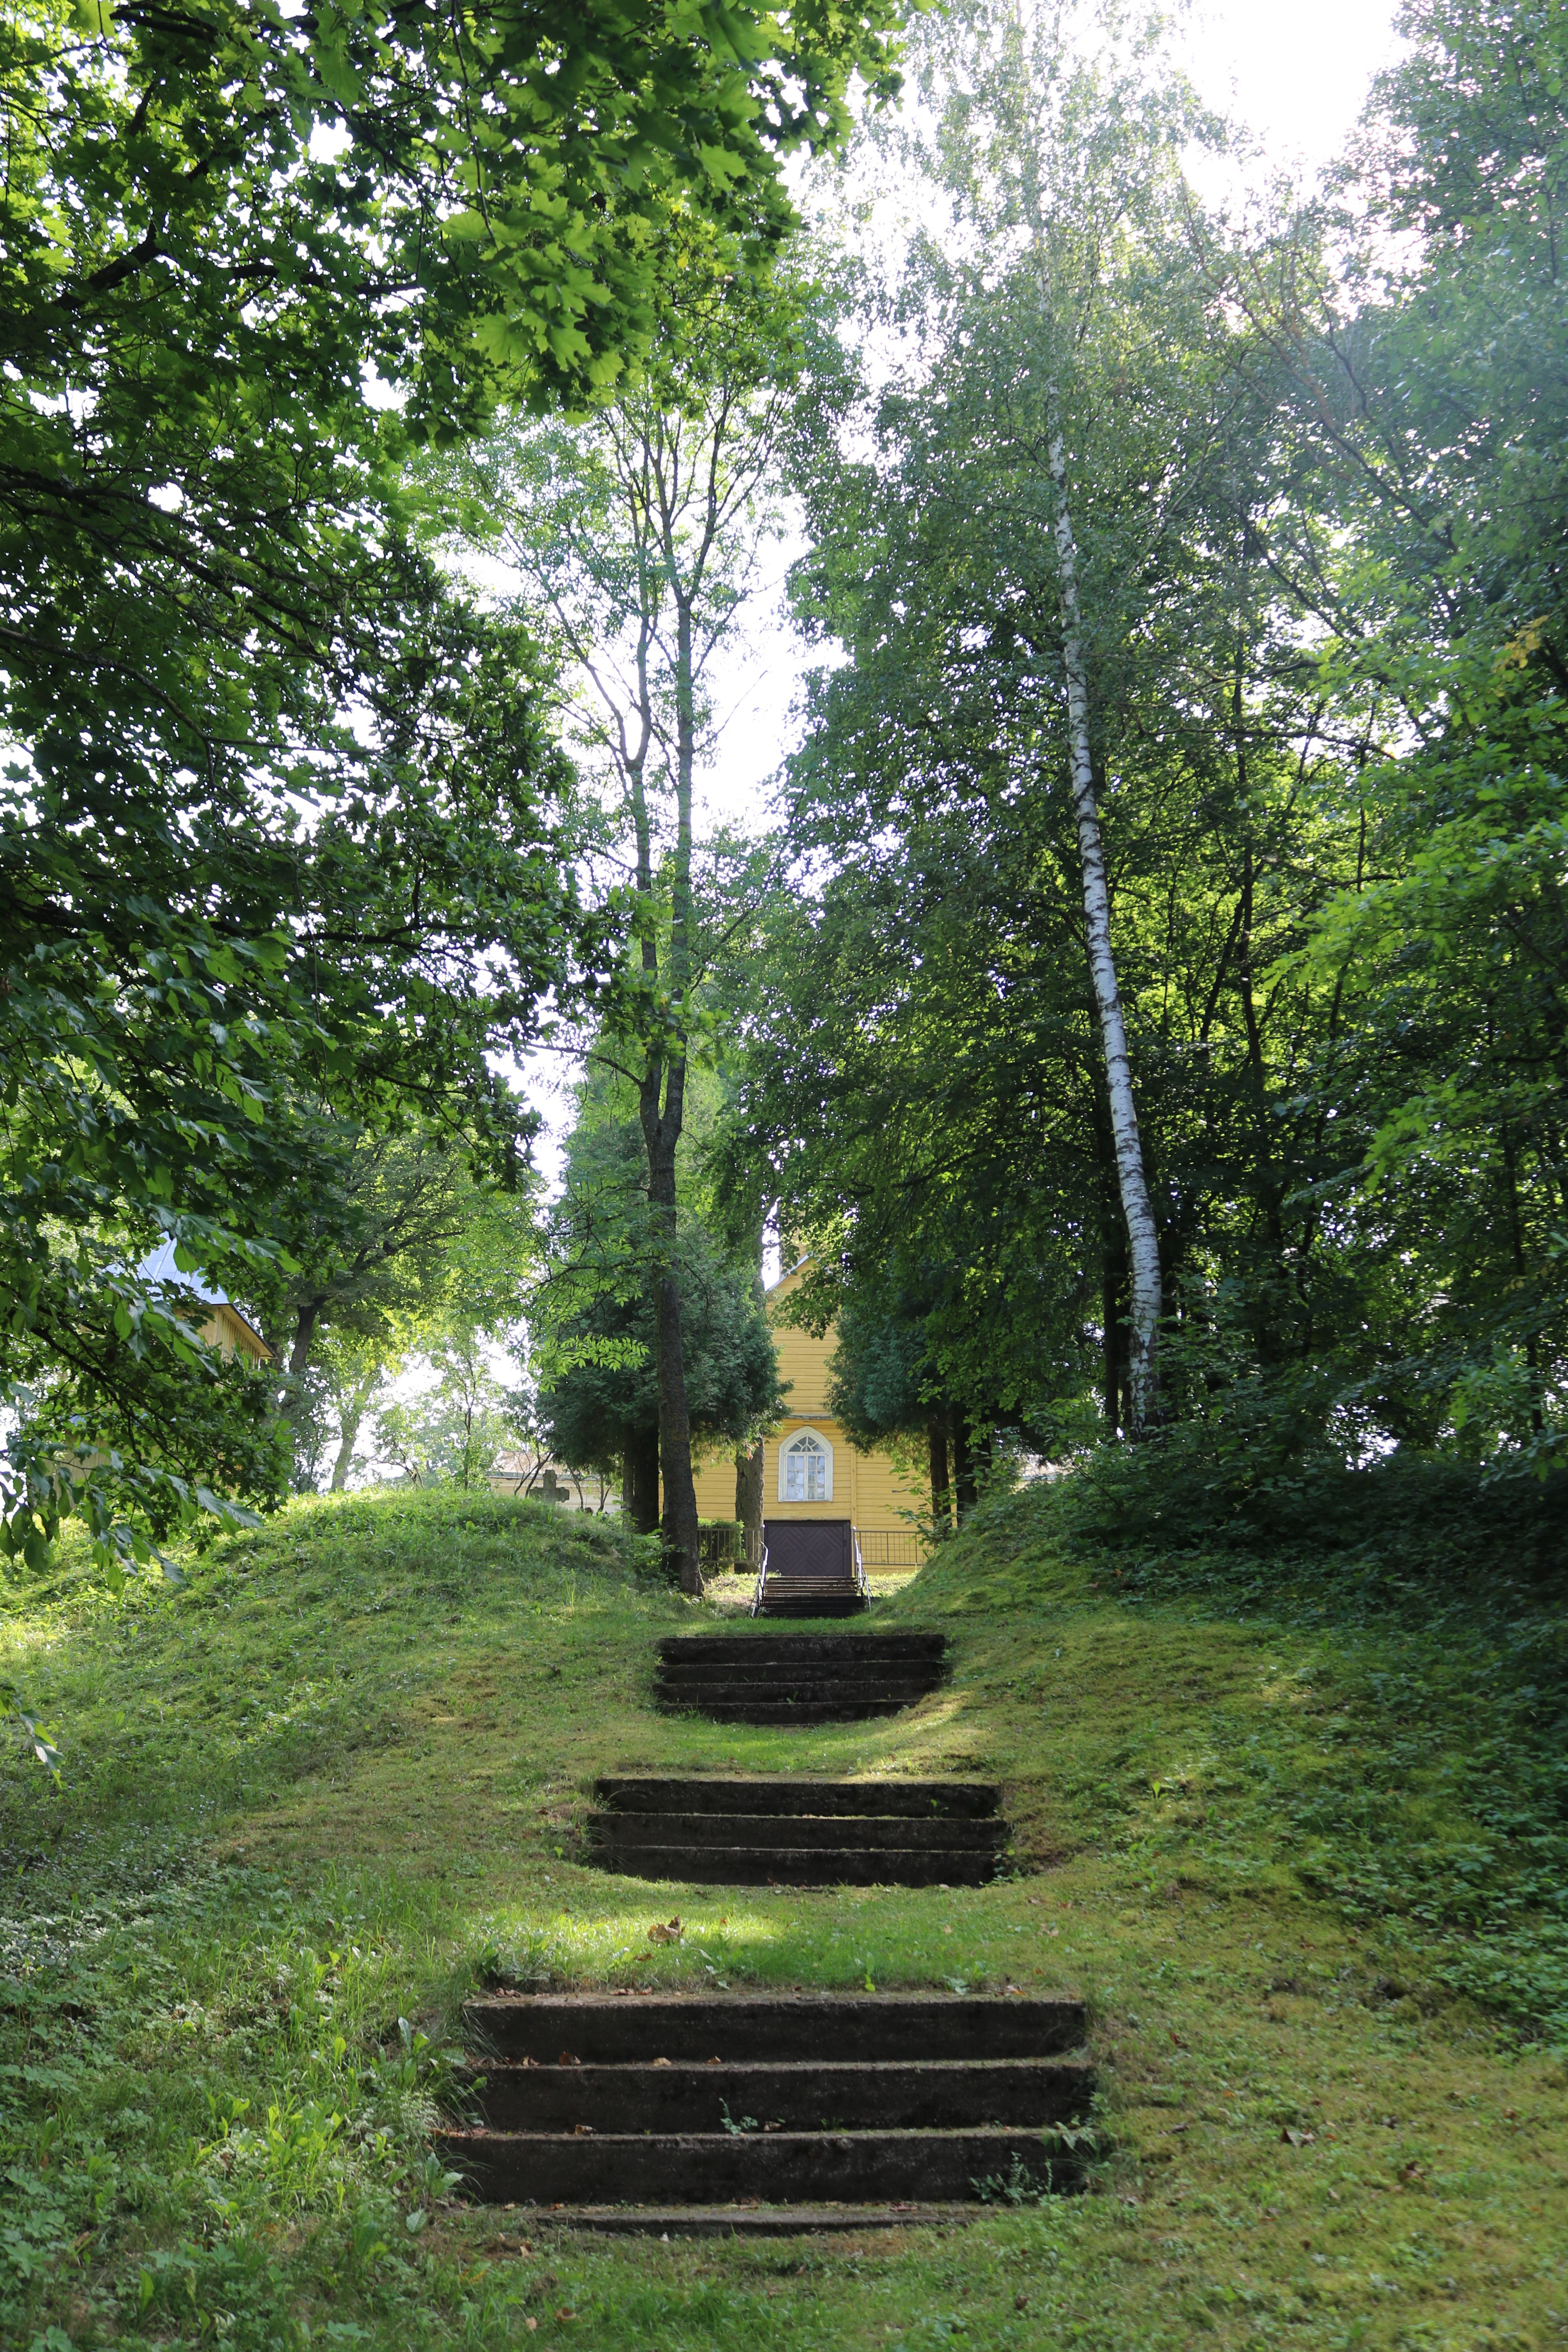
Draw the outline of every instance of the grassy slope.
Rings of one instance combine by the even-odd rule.
[[[879,1615],[945,1626],[958,1655],[952,1687],[897,1722],[783,1735],[658,1718],[647,1702],[653,1640],[700,1613],[629,1577],[606,1530],[532,1507],[411,1496],[309,1504],[196,1563],[185,1594],[108,1603],[72,1574],[11,1594],[5,1637],[34,1699],[64,1725],[65,1786],[8,1764],[1,1789],[0,2343],[176,2344],[653,2347],[1000,2345],[1546,2347],[1568,2336],[1568,2197],[1563,2062],[1522,2021],[1455,1994],[1467,1952],[1508,1953],[1467,1919],[1463,1889],[1508,1860],[1467,1810],[1467,1720],[1421,1633],[1307,1631],[1103,1590],[1057,1559],[1028,1502],[954,1545]],[[517,2238],[515,2224],[447,2204],[420,2144],[460,1996],[495,1959],[530,1981],[1076,1986],[1092,1999],[1110,2147],[1089,2197],[1045,2209],[996,2207],[966,2231],[740,2245]],[[604,1878],[574,1859],[591,1777],[602,1768],[994,1774],[1005,1784],[1020,1874],[983,1891],[685,1892]],[[679,1909],[684,1943],[654,1948],[647,1927]]]

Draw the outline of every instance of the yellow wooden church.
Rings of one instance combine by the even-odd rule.
[[[768,1518],[850,1520],[855,1528],[866,1568],[917,1565],[927,1549],[919,1523],[930,1510],[929,1496],[919,1483],[907,1478],[886,1453],[858,1454],[827,1407],[828,1367],[837,1341],[832,1327],[820,1339],[795,1324],[778,1322],[777,1310],[796,1290],[808,1260],[802,1260],[767,1291],[767,1307],[773,1328],[781,1380],[787,1391],[784,1417],[764,1444],[763,1512]],[[735,1515],[735,1471],[732,1454],[714,1454],[695,1465],[698,1508],[701,1519],[729,1520]]]

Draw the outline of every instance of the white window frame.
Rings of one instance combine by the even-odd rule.
[[[780,1446],[778,1470],[778,1501],[797,1504],[829,1502],[833,1499],[833,1447],[831,1442],[817,1431],[806,1429],[798,1432]],[[787,1488],[792,1457],[797,1460],[816,1458],[820,1460],[822,1474],[822,1490],[816,1494],[806,1493],[792,1495]],[[810,1486],[808,1472],[803,1483]]]

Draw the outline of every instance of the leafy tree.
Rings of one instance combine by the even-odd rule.
[[[713,753],[714,730],[706,685],[714,655],[735,633],[764,547],[778,527],[773,463],[798,359],[799,290],[784,281],[761,289],[726,271],[710,244],[693,235],[680,300],[662,307],[646,383],[582,426],[523,426],[480,445],[462,467],[467,521],[475,539],[515,567],[524,580],[524,607],[553,638],[576,694],[570,710],[574,735],[607,784],[614,825],[630,836],[633,959],[595,1027],[592,1051],[636,1086],[657,1276],[656,1342],[665,1539],[689,1591],[702,1586],[690,1449],[696,1426],[685,1386],[677,1177],[693,1049],[711,963],[738,920],[733,887],[706,905],[694,857],[693,796],[700,762]]]
[[[486,1058],[495,1046],[526,1044],[544,990],[568,982],[572,944],[584,936],[560,877],[542,793],[556,774],[524,699],[458,621],[467,676],[448,664],[436,691],[421,687],[397,715],[405,751],[374,741],[359,758],[362,791],[317,807],[309,824],[280,774],[268,792],[230,745],[231,770],[163,793],[175,751],[150,753],[133,792],[118,763],[84,775],[62,749],[51,778],[32,768],[0,810],[0,880],[7,898],[7,984],[0,1031],[7,1085],[0,1142],[5,1173],[0,1277],[9,1329],[8,1380],[51,1402],[6,1474],[14,1532],[40,1531],[63,1507],[88,1507],[100,1542],[124,1561],[136,1556],[127,1500],[160,1519],[188,1506],[195,1476],[260,1496],[276,1477],[271,1440],[246,1416],[215,1443],[228,1383],[129,1272],[164,1233],[235,1297],[264,1296],[328,1234],[352,1245],[355,1219],[339,1180],[344,1120],[374,1132],[399,1118],[411,1097],[465,1132],[477,1162],[505,1181],[532,1126]],[[299,1093],[304,1067],[333,1090],[330,1118]]]
[[[333,1186],[293,1233],[298,1271],[278,1278],[258,1311],[282,1370],[282,1404],[296,1433],[296,1483],[309,1492],[317,1483],[326,1408],[337,1418],[340,1485],[369,1404],[410,1351],[457,1328],[499,1330],[516,1319],[537,1237],[531,1181],[513,1190],[476,1181],[462,1136],[411,1127],[382,1133],[339,1129]]]
[[[814,1233],[823,1314],[838,1288],[882,1297],[889,1250],[912,1289],[923,1264],[963,1268],[940,1317],[947,1379],[990,1412],[1081,1386],[1089,1316],[1100,1322],[1107,1419],[1137,1431],[1149,1422],[1163,1281],[1142,1129],[1164,1038],[1142,1034],[1121,965],[1142,982],[1145,944],[1126,935],[1128,860],[1171,835],[1173,791],[1186,802],[1176,838],[1191,853],[1197,793],[1214,794],[1215,671],[1235,618],[1237,572],[1207,581],[1199,531],[1235,541],[1215,493],[1236,434],[1216,396],[1203,289],[1186,251],[1178,154],[1194,120],[1189,100],[1139,53],[1079,60],[1056,20],[970,13],[931,30],[921,57],[932,148],[894,132],[900,166],[915,163],[985,232],[950,252],[918,237],[901,286],[863,289],[862,322],[890,315],[915,345],[907,369],[872,386],[851,366],[813,384],[798,433],[799,469],[816,541],[795,580],[802,618],[851,655],[812,684],[812,732],[791,769],[791,842],[830,874],[823,892],[781,915],[743,1098],[753,1140],[771,1159],[793,1228]]]
[[[1386,81],[1347,186],[1373,226],[1415,233],[1331,264],[1321,215],[1293,212],[1269,235],[1237,239],[1184,202],[1108,239],[1093,334],[1040,386],[1057,344],[1025,233],[974,256],[920,247],[895,299],[869,288],[858,318],[904,324],[917,346],[910,367],[864,387],[850,365],[818,383],[801,444],[813,545],[797,575],[802,613],[847,656],[812,683],[807,741],[791,769],[790,843],[818,883],[773,917],[739,1097],[731,1178],[773,1188],[819,1261],[807,1311],[865,1318],[867,1378],[898,1369],[886,1319],[933,1264],[951,1282],[921,1324],[921,1375],[1076,1444],[1097,1355],[1102,1429],[1131,1425],[1129,1364],[1115,1343],[1131,1293],[1095,990],[1083,961],[1069,663],[1055,553],[1049,389],[1085,402],[1065,412],[1111,937],[1162,1264],[1163,1423],[1149,1468],[1151,1511],[1181,1493],[1223,1518],[1252,1494],[1302,1495],[1319,1465],[1440,1451],[1504,1473],[1552,1459],[1563,1423],[1560,845],[1563,654],[1559,564],[1563,321],[1553,242],[1561,136],[1554,26],[1530,10],[1431,7],[1414,14],[1411,60]],[[1104,125],[1091,80],[1072,136],[1115,156],[1137,107]],[[963,120],[975,75],[954,69]]]
[[[658,1385],[654,1360],[656,1321],[653,1301],[645,1294],[618,1300],[606,1292],[552,1331],[539,1404],[555,1456],[575,1467],[622,1472],[624,1506],[639,1532],[658,1525]],[[775,1421],[782,1407],[773,1339],[763,1307],[760,1284],[749,1284],[717,1255],[700,1227],[689,1226],[679,1235],[678,1265],[689,1307],[681,1326],[693,1446],[751,1451],[759,1429]],[[553,1371],[551,1358],[566,1367]]]
[[[1568,644],[1562,568],[1568,356],[1561,222],[1568,162],[1562,18],[1532,6],[1426,0],[1405,11],[1406,58],[1381,81],[1342,179],[1350,262],[1330,262],[1314,213],[1289,217],[1272,237],[1226,250],[1216,236],[1205,249],[1216,285],[1247,324],[1230,352],[1237,376],[1276,401],[1278,459],[1255,528],[1281,595],[1316,640],[1326,701],[1360,730],[1361,846],[1353,887],[1328,899],[1310,928],[1320,1045],[1311,1076],[1314,1114],[1342,1139],[1321,1213],[1354,1238],[1363,1326],[1376,1336],[1341,1384],[1353,1428],[1519,1466],[1558,1455],[1568,1330],[1561,1237],[1567,1159],[1561,1118],[1565,955],[1560,857]]]
[[[657,1357],[657,1284],[662,1243],[652,1230],[640,1134],[627,1117],[607,1116],[591,1090],[571,1143],[563,1197],[552,1218],[552,1265],[532,1305],[541,1422],[558,1457],[576,1467],[621,1473],[625,1510],[640,1532],[658,1523],[660,1391]],[[695,1446],[721,1444],[746,1455],[782,1408],[775,1354],[757,1276],[737,1267],[689,1211],[677,1227],[677,1270],[686,1307],[682,1320],[683,1374]]]
[[[937,108],[933,163],[980,258],[926,270],[950,368],[969,397],[990,395],[994,430],[971,445],[958,468],[984,501],[980,530],[1023,535],[1008,582],[1009,620],[1026,596],[1037,609],[1017,634],[1058,689],[1057,719],[1073,811],[1089,982],[1128,1258],[1130,1427],[1140,1433],[1155,1416],[1163,1285],[1158,1231],[1140,1130],[1116,957],[1101,813],[1109,679],[1146,629],[1163,570],[1156,552],[1162,510],[1183,502],[1182,466],[1159,447],[1158,428],[1184,400],[1184,366],[1202,331],[1168,266],[1185,199],[1180,152],[1203,125],[1179,79],[1152,68],[1151,35],[1124,50],[1115,12],[979,6],[952,16],[925,43],[922,95]],[[1048,652],[1037,633],[1042,587],[1054,600]],[[992,255],[1017,255],[996,286]],[[1135,483],[1152,501],[1140,517],[1128,494]],[[1117,395],[1136,378],[1137,402]]]
[[[395,1462],[411,1483],[425,1486],[452,1483],[466,1491],[487,1485],[497,1457],[507,1438],[506,1391],[489,1368],[484,1335],[473,1328],[452,1332],[428,1351],[428,1360],[437,1377],[434,1387],[409,1402],[388,1404],[376,1417],[377,1454]]]
[[[241,0],[80,9],[28,0],[0,28],[7,168],[1,200],[0,728],[16,749],[0,813],[8,964],[0,1029],[7,1115],[0,1288],[13,1340],[6,1390],[38,1435],[7,1455],[4,1519],[11,1547],[44,1544],[61,1510],[81,1507],[116,1573],[145,1558],[154,1528],[195,1506],[197,1465],[237,1494],[272,1490],[277,1452],[161,1307],[126,1271],[162,1232],[232,1290],[286,1266],[295,1207],[331,1193],[320,1138],[287,1104],[289,1079],[307,1066],[329,1081],[337,1111],[376,1129],[413,1095],[428,1115],[464,1097],[483,1160],[514,1155],[523,1130],[492,1069],[585,945],[550,805],[562,782],[531,711],[531,654],[515,634],[468,611],[411,547],[396,478],[410,439],[479,425],[502,388],[549,404],[602,388],[642,351],[675,217],[690,215],[753,268],[788,224],[777,159],[839,134],[849,72],[886,80],[884,28],[828,3],[790,21],[731,10],[721,25],[653,5],[448,20],[376,7],[295,17]]]

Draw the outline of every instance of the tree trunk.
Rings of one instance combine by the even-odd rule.
[[[324,1295],[318,1295],[300,1303],[297,1310],[295,1328],[287,1365],[287,1372],[291,1379],[298,1379],[308,1369],[321,1310],[325,1302]]]
[[[656,1275],[656,1363],[659,1412],[659,1463],[663,1489],[662,1531],[666,1552],[677,1564],[681,1590],[699,1596],[702,1591],[699,1522],[691,1458],[689,1420],[684,1372],[680,1287],[675,1252],[677,1234],[673,1143],[650,1188],[660,1254]]]
[[[1128,1235],[1131,1325],[1127,1402],[1130,1430],[1137,1437],[1152,1423],[1158,1402],[1157,1344],[1163,1305],[1158,1236],[1147,1181],[1131,1078],[1130,1060],[1111,941],[1110,898],[1092,760],[1087,652],[1078,580],[1077,553],[1068,495],[1065,444],[1059,423],[1054,424],[1048,464],[1056,493],[1055,536],[1068,706],[1070,772],[1081,868],[1089,961],[1104,1064],[1121,1204]]]
[[[351,1391],[341,1413],[341,1440],[331,1479],[331,1492],[344,1491],[354,1448],[364,1414],[380,1376],[379,1370]]]
[[[1091,1077],[1090,1087],[1093,1129],[1099,1170],[1098,1188],[1102,1332],[1102,1401],[1107,1433],[1116,1436],[1123,1425],[1127,1383],[1127,1254],[1125,1223],[1121,1212],[1112,1139],[1101,1086]]]
[[[628,1439],[623,1464],[623,1513],[638,1534],[653,1533],[659,1522],[658,1439],[656,1432]]]
[[[670,919],[666,1019],[672,1040],[668,1048],[651,1050],[639,1093],[639,1114],[647,1156],[656,1256],[656,1363],[659,1408],[659,1454],[664,1489],[662,1524],[666,1549],[677,1565],[681,1590],[699,1596],[703,1589],[681,1332],[681,1307],[677,1247],[676,1153],[683,1125],[687,1003],[691,973],[691,819],[696,740],[690,599],[676,593],[677,835],[670,872]],[[651,847],[644,803],[638,827],[638,887],[652,895]],[[644,973],[658,977],[657,942],[644,937]]]
[[[961,1524],[966,1512],[973,1507],[978,1499],[973,1459],[967,1420],[961,1408],[953,1408],[951,1412],[953,1477],[959,1520]]]
[[[748,1569],[753,1573],[761,1569],[764,1509],[764,1446],[761,1440],[751,1450],[737,1452],[735,1516],[743,1529],[743,1557]]]
[[[928,1421],[927,1429],[933,1532],[938,1541],[952,1533],[952,1512],[947,1433],[944,1418],[941,1412],[933,1412]]]

